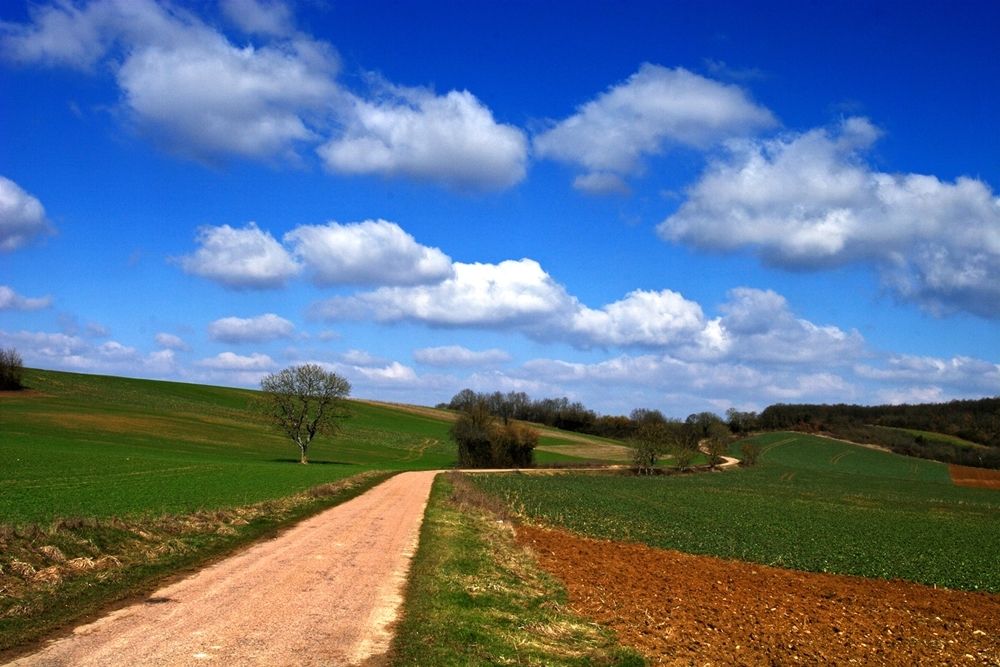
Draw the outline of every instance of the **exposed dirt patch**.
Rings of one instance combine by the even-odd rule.
[[[793,571],[624,543],[588,539],[561,531],[521,525],[517,539],[534,549],[542,566],[565,582],[573,610],[614,629],[620,641],[645,653],[654,664],[681,665],[867,664],[872,665],[939,664],[1000,665],[1000,595],[952,591],[903,582]]]
[[[1000,470],[971,467],[956,465],[953,464],[949,466],[949,474],[954,484],[962,486],[995,489],[1000,490]]]
[[[39,391],[30,389],[23,389],[21,390],[0,390],[0,400],[7,398],[42,398],[50,395]]]
[[[625,446],[590,442],[586,444],[570,445],[538,445],[535,450],[549,452],[586,459],[626,462],[630,462],[632,450]],[[558,437],[562,437],[561,433]]]
[[[149,416],[138,417],[115,414],[111,415],[83,413],[39,413],[30,417],[37,421],[51,422],[68,429],[82,429],[116,433],[162,433],[166,428],[175,429],[177,425],[176,420],[165,419]]]
[[[367,404],[380,407],[386,407],[417,415],[426,417],[442,421],[455,422],[458,418],[459,414],[455,412],[430,407],[407,404],[378,401],[364,399],[366,400],[357,400],[358,403]]]

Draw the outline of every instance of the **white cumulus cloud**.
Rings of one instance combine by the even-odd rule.
[[[176,335],[164,332],[160,332],[155,335],[154,339],[157,345],[166,350],[182,351],[186,351],[190,349],[183,339]]]
[[[772,125],[776,122],[769,110],[754,103],[742,88],[702,77],[683,68],[672,69],[647,63],[625,81],[613,87],[578,108],[577,112],[534,138],[533,146],[536,156],[567,162],[582,168],[586,173],[575,181],[576,188],[595,194],[619,192],[625,187],[621,177],[641,170],[645,157],[661,153],[672,145],[704,148],[722,139]]]
[[[360,223],[346,224],[307,225],[298,227],[284,236],[284,241],[292,247],[296,256],[309,268],[317,284],[410,285],[439,282],[452,274],[451,259],[437,248],[423,246],[396,224],[385,220],[369,220]]]
[[[34,239],[52,232],[52,228],[46,217],[44,209],[39,200],[26,192],[15,182],[0,175],[0,251],[14,251]]]
[[[191,13],[172,5],[145,0],[97,0],[79,5],[68,3],[36,6],[31,13],[31,23],[3,25],[2,48],[7,57],[17,61],[91,69],[101,63],[113,71],[120,87],[122,107],[133,124],[168,150],[208,161],[232,155],[262,159],[293,156],[296,142],[313,139],[312,120],[338,92],[334,78],[339,62],[329,46],[303,37],[239,47]],[[240,15],[250,21],[249,12]]]
[[[453,90],[441,96],[427,90],[384,85],[373,100],[354,97],[345,131],[321,146],[317,151],[330,171],[348,174],[373,174],[391,177],[401,176],[443,184],[458,190],[495,190],[507,188],[521,181],[526,173],[527,141],[521,129],[496,122],[491,111],[470,92]]]
[[[720,346],[730,358],[752,361],[805,364],[818,362],[845,363],[860,357],[865,351],[863,338],[857,330],[845,331],[833,325],[818,325],[794,315],[786,299],[774,291],[741,287],[728,291],[729,301],[719,307],[723,315],[719,320]]]
[[[411,178],[461,190],[496,190],[510,187],[525,178],[528,142],[522,130],[495,120],[492,111],[469,91],[455,89],[440,95],[423,88],[406,88],[379,81],[359,95],[337,82],[340,62],[333,46],[296,30],[290,6],[279,0],[222,0],[222,15],[247,34],[248,42],[237,44],[189,10],[173,3],[150,0],[94,0],[31,5],[28,23],[0,23],[0,54],[17,63],[67,67],[87,72],[110,71],[118,82],[121,117],[167,151],[210,163],[232,157],[269,161],[301,162],[303,147],[314,148],[331,172]]]
[[[880,134],[866,118],[849,118],[835,130],[819,129],[766,141],[731,142],[729,158],[716,161],[688,191],[686,202],[657,228],[662,238],[713,250],[755,249],[767,263],[793,269],[814,269],[854,262],[869,262],[880,268],[884,283],[901,298],[915,302],[938,314],[962,310],[990,318],[1000,317],[1000,200],[985,182],[963,176],[950,184],[930,175],[882,173],[865,163],[863,156]]]
[[[498,264],[453,263],[454,275],[436,284],[408,287],[385,287],[348,297],[336,297],[316,305],[314,314],[329,319],[373,319],[383,322],[411,320],[438,326],[497,327],[530,327],[573,308],[574,303],[563,287],[551,278],[536,261],[528,259],[504,261]]]
[[[4,285],[0,285],[0,311],[7,310],[19,310],[26,311],[43,309],[49,307],[52,302],[51,296],[39,297],[25,297],[18,294],[11,287]]]
[[[463,346],[454,345],[423,348],[414,350],[413,356],[416,361],[424,365],[440,367],[462,367],[485,366],[501,364],[511,360],[510,354],[503,350],[495,348],[483,350],[472,350]]]
[[[201,359],[196,365],[204,368],[221,371],[265,371],[273,369],[275,365],[274,361],[267,354],[253,353],[249,355],[239,355],[227,350],[212,357]]]
[[[419,380],[419,378],[413,369],[398,362],[394,361],[385,366],[379,367],[355,367],[355,371],[367,380],[377,386],[383,384],[410,384]]]
[[[231,343],[261,342],[290,337],[294,332],[295,326],[289,321],[271,312],[257,317],[248,318],[228,317],[219,319],[211,323],[208,328],[209,335],[214,340]]]
[[[923,387],[932,386],[937,387],[946,386],[965,394],[974,391],[987,395],[1000,395],[1000,364],[966,356],[958,356],[947,358],[907,355],[893,355],[887,359],[882,366],[860,365],[855,370],[859,376],[881,382],[915,384]]]
[[[203,227],[198,231],[197,240],[200,247],[192,254],[179,258],[178,262],[184,271],[216,281],[228,287],[238,289],[261,289],[281,287],[291,277],[299,272],[300,267],[287,251],[269,232],[259,229],[253,222],[238,230],[228,225]]]
[[[573,315],[570,330],[588,344],[624,346],[634,345],[655,346],[664,346],[687,342],[700,335],[705,325],[702,309],[697,303],[688,300],[676,292],[665,290],[658,292],[637,290],[630,293],[623,299],[595,310],[581,305]]]

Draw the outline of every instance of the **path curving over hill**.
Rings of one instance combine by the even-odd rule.
[[[153,593],[148,599],[116,611],[92,623],[76,628],[71,635],[54,641],[36,653],[9,663],[16,666],[71,665],[80,667],[214,664],[223,665],[350,665],[377,658],[389,648],[391,624],[401,604],[409,562],[417,546],[419,531],[435,471],[402,473],[358,497],[304,521],[274,539],[255,544],[244,551]]]

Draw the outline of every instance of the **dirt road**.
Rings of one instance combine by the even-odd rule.
[[[53,642],[38,653],[16,660],[12,665],[136,666],[153,665],[354,665],[367,660],[375,665],[391,639],[389,627],[401,603],[408,564],[418,542],[419,530],[435,471],[401,473],[361,496],[303,522],[273,540],[265,541],[152,594],[147,600],[116,611],[95,622],[75,629],[72,635]]]

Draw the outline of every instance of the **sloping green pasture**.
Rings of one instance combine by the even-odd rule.
[[[311,466],[298,465],[295,445],[270,430],[251,407],[254,392],[206,386],[31,370],[25,375],[30,392],[0,396],[0,523],[42,523],[57,517],[93,517],[176,513],[246,504],[287,495],[369,469],[423,469],[451,467],[455,458],[446,422],[369,404],[351,403],[352,416],[337,437],[317,440],[310,451]]]
[[[565,475],[541,478],[530,475],[475,476],[474,483],[503,499],[525,517],[597,537],[634,541],[656,546],[799,569],[908,580],[962,589],[1000,591],[1000,492],[953,486],[944,464],[896,455],[837,441],[793,433],[774,433],[753,438],[763,452],[757,467],[710,474],[640,477],[597,475]],[[740,444],[732,452],[739,457]]]

